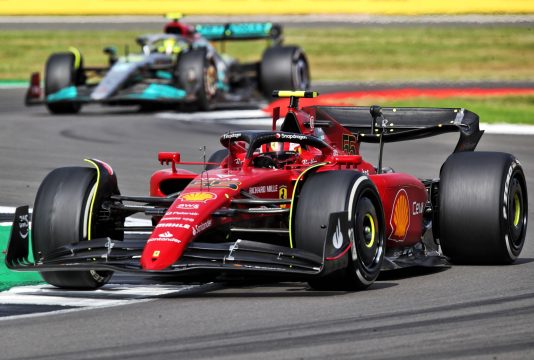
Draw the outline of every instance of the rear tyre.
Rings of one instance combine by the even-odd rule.
[[[65,245],[88,240],[89,232],[89,212],[92,199],[97,187],[96,181],[97,173],[95,169],[82,167],[65,167],[53,170],[43,181],[39,188],[34,205],[32,225],[33,253],[39,254],[45,258],[57,248]],[[100,287],[108,282],[112,275],[111,271],[92,271],[59,271],[41,272],[43,279],[48,283],[57,287],[73,289],[94,289]],[[113,230],[96,226],[94,219],[91,230],[94,237],[101,237],[112,234]],[[93,210],[100,208],[100,204],[94,204]]]
[[[228,155],[228,150],[226,149],[220,149],[215,152],[209,157],[208,162],[219,163],[221,163]],[[219,167],[219,165],[215,165],[210,164],[206,165],[206,170],[209,170],[214,169]]]
[[[206,48],[193,49],[180,55],[178,60],[176,78],[177,76],[178,87],[186,91],[188,95],[192,94],[195,98],[194,104],[199,110],[206,111],[213,108],[217,94],[217,86],[218,80],[217,71],[214,60],[208,56]]]
[[[67,53],[56,53],[51,55],[48,59],[46,64],[45,79],[45,96],[53,94],[65,88],[78,85],[83,82],[83,59],[80,59],[80,63],[77,69],[75,67],[75,58],[73,54],[69,52]],[[49,111],[54,114],[71,114],[78,113],[81,109],[81,104],[72,102],[57,102],[48,103],[47,101],[46,105]]]
[[[447,159],[441,170],[439,205],[440,242],[444,254],[454,263],[475,264],[510,264],[518,257],[524,244],[527,229],[528,201],[525,177],[521,166],[512,154],[489,152],[468,152],[453,154]]]
[[[260,87],[261,91],[265,97],[271,98],[273,90],[305,90],[310,88],[310,73],[307,59],[303,50],[295,46],[275,46],[267,49],[263,54],[260,66]]]
[[[379,195],[373,183],[362,173],[348,171],[334,171],[314,174],[304,183],[297,202],[294,223],[294,231],[296,248],[309,251],[323,257],[331,239],[327,239],[327,229],[330,213],[349,211],[349,233],[351,248],[340,259],[332,260],[325,260],[325,275],[309,281],[310,286],[317,290],[357,290],[364,289],[371,285],[379,275],[385,252],[385,225],[382,207]]]

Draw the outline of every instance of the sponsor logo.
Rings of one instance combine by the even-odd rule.
[[[274,184],[275,185],[268,185],[260,186],[250,187],[248,192],[251,194],[252,194],[273,193],[278,192],[278,185]]]
[[[413,202],[412,205],[412,215],[416,215],[424,213],[425,207],[425,202],[417,203],[419,202]]]
[[[19,235],[22,239],[26,239],[28,235],[29,225],[28,213],[24,215],[20,215],[18,221],[19,231]]]
[[[307,139],[307,136],[303,135],[294,134],[290,134],[276,133],[275,136],[277,139],[292,140],[303,140]]]
[[[400,189],[397,193],[394,200],[390,222],[392,228],[392,232],[389,238],[391,240],[398,241],[402,241],[405,239],[410,223],[410,216],[409,201],[407,193],[404,189]]]
[[[181,228],[188,229],[192,226],[190,224],[172,223],[161,223],[161,222],[155,227],[158,228]],[[161,236],[161,234],[158,236],[162,237],[166,237],[165,236]],[[172,237],[172,234],[171,235]]]
[[[199,204],[190,204],[184,203],[186,204],[178,204],[177,203],[176,208],[181,209],[199,209]]]
[[[193,216],[197,216],[200,214],[196,212],[190,212],[174,211],[170,211],[166,213],[164,219],[167,219],[167,215],[172,215],[170,216],[177,215],[182,215]]]
[[[236,176],[232,174],[215,174],[215,177],[228,180],[234,181],[238,181],[238,177],[237,179]]]
[[[183,201],[198,202],[206,202],[217,198],[217,195],[211,192],[188,192],[190,193],[186,193],[179,196],[179,199]]]
[[[152,238],[147,241],[147,243],[150,243],[155,241],[162,242],[169,242],[178,243],[178,244],[182,242],[181,240],[174,238],[169,238],[155,237],[157,238]]]
[[[336,227],[336,229],[333,235],[332,242],[333,246],[337,249],[341,248],[341,247],[343,243],[343,235],[341,231],[340,219],[338,219],[338,223]]]
[[[199,232],[203,231],[211,226],[212,222],[212,220],[210,219],[205,222],[201,224],[197,225],[192,228],[192,232],[194,236],[198,234]]]
[[[223,139],[235,139],[241,137],[242,134],[240,133],[233,133],[229,134],[225,134],[223,135]]]
[[[171,232],[167,231],[165,232],[158,235],[158,236],[162,238],[169,238],[173,237],[173,234]]]
[[[191,181],[190,185],[210,188],[208,187],[219,188],[228,188],[233,190],[237,190],[239,188],[240,182],[238,181],[223,179],[208,179],[210,180],[202,179],[198,179],[200,180],[195,180]]]
[[[288,193],[287,186],[283,185],[281,186],[280,186],[278,191],[279,193],[279,198],[282,199],[287,199],[288,197]]]

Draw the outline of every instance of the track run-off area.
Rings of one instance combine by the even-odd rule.
[[[43,283],[14,287],[0,293],[1,359],[85,359],[140,358],[165,359],[179,356],[188,359],[213,358],[251,359],[322,358],[353,359],[473,358],[526,359],[534,357],[534,237],[531,225],[520,259],[512,266],[456,266],[440,271],[416,269],[383,273],[370,289],[358,293],[313,291],[304,283],[261,284],[246,282],[226,284],[186,285],[124,275],[115,276],[103,289],[93,292],[57,290]],[[267,106],[226,109],[203,114],[171,112],[141,113],[135,108],[108,108],[87,105],[77,116],[51,116],[44,107],[25,108],[22,103],[24,89],[1,88],[0,105],[3,114],[0,120],[0,193],[1,233],[5,240],[9,226],[8,215],[16,205],[32,205],[40,182],[49,171],[60,166],[82,165],[85,157],[99,158],[109,163],[117,173],[121,193],[132,195],[147,195],[150,174],[161,167],[157,160],[157,151],[179,151],[185,161],[199,161],[203,155],[198,149],[206,145],[208,155],[219,149],[219,136],[227,131],[249,128],[258,129],[269,127]],[[453,150],[458,135],[450,134],[432,138],[385,145],[384,165],[425,178],[438,177],[441,164]],[[487,130],[477,150],[510,152],[517,156],[525,169],[528,189],[534,189],[533,138],[525,128],[511,134],[483,126]],[[377,147],[361,146],[364,157],[376,163]],[[316,89],[325,94],[334,93],[333,84]],[[339,87],[337,91],[360,91]]]

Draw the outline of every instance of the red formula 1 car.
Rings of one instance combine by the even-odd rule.
[[[64,288],[96,288],[106,283],[114,270],[172,276],[188,283],[247,277],[266,277],[271,280],[307,280],[313,289],[363,289],[373,283],[382,270],[415,265],[432,266],[454,263],[508,264],[516,259],[524,245],[527,223],[527,190],[521,164],[511,154],[473,151],[483,132],[479,130],[477,115],[465,109],[332,107],[318,106],[298,109],[298,97],[314,97],[317,93],[276,91],[278,97],[290,97],[290,108],[282,120],[275,109],[271,131],[243,131],[226,133],[219,139],[224,148],[213,155],[199,174],[176,167],[181,163],[180,153],[159,153],[159,160],[172,166],[154,173],[150,181],[151,196],[126,196],[120,194],[115,173],[109,165],[97,160],[87,160],[93,167],[67,167],[54,170],[43,181],[36,197],[32,222],[32,242],[28,241],[28,207],[21,207],[17,211],[6,259],[9,268],[17,270],[38,270],[49,284]],[[454,153],[442,165],[440,179],[419,179],[409,174],[399,173],[365,161],[359,153],[360,142],[382,143],[420,138],[454,131],[461,133]],[[125,218],[135,213],[151,215],[153,227],[125,227]],[[34,252],[31,261],[29,243]]]

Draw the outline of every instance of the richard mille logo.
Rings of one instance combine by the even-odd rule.
[[[333,245],[336,249],[338,249],[342,246],[343,240],[343,236],[341,230],[340,221],[338,218],[338,223],[336,227],[336,229],[333,235],[332,241]]]

